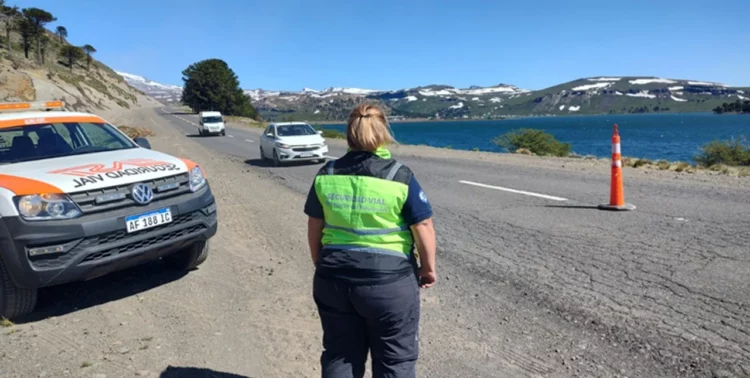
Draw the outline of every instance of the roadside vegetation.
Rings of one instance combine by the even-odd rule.
[[[750,100],[746,100],[742,103],[739,99],[732,103],[724,103],[720,106],[713,109],[714,114],[750,114]]]
[[[220,59],[207,59],[192,64],[182,72],[184,85],[181,102],[189,107],[195,112],[210,110],[218,111],[227,116],[236,116],[259,120],[258,113],[252,104],[249,96],[244,93],[240,86],[237,76],[227,63]]]
[[[526,128],[511,131],[496,138],[492,142],[500,147],[505,149],[512,153],[525,153],[529,152],[541,156],[550,156],[565,157],[570,155],[571,147],[570,143],[564,143],[559,141],[552,135],[541,130]]]
[[[346,139],[346,134],[337,130],[332,129],[316,128],[318,130],[323,132],[322,135],[324,138],[341,139]]]
[[[701,151],[693,159],[695,163],[662,160],[654,161],[642,158],[622,157],[623,167],[634,168],[652,169],[678,172],[693,173],[699,170],[743,177],[750,177],[750,146],[745,138],[718,141],[712,141],[702,146]],[[496,138],[492,142],[514,154],[578,158],[582,157],[571,153],[571,144],[561,142],[542,130],[525,128],[511,131]],[[585,157],[594,159],[594,157]]]

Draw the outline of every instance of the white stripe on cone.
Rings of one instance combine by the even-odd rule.
[[[612,147],[612,153],[621,153],[621,151],[620,144],[613,144]]]

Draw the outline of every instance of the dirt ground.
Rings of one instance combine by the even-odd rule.
[[[184,276],[167,270],[158,262],[91,281],[42,290],[38,312],[30,318],[0,328],[0,377],[235,377],[314,377],[319,375],[320,325],[311,295],[313,268],[306,245],[306,218],[302,211],[304,196],[281,184],[277,175],[209,150],[172,127],[149,108],[110,116],[111,122],[150,127],[158,136],[149,138],[154,149],[197,161],[205,168],[218,203],[219,232],[211,241],[211,254],[205,264]],[[509,283],[493,282],[493,288],[507,286],[507,290],[489,290],[486,286],[491,277],[482,266],[443,266],[438,261],[440,283],[434,288],[422,292],[422,344],[418,375],[426,377],[650,377],[668,376],[654,361],[592,331],[582,331],[576,320],[564,321],[550,310],[539,309]],[[472,158],[502,161],[506,164],[547,166],[573,170],[600,169],[607,162],[532,158],[403,146],[393,149],[432,158]],[[661,172],[640,172],[633,175],[653,175],[665,180],[688,180],[696,185],[738,186],[743,179]]]

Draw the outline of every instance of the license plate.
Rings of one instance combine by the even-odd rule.
[[[303,153],[302,152],[301,157],[312,157],[316,155],[313,153]]]
[[[147,213],[130,216],[126,218],[126,231],[130,233],[166,224],[171,223],[172,221],[171,212],[169,208],[164,208]]]

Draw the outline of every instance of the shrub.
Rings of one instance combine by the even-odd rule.
[[[733,139],[725,141],[713,141],[708,143],[701,147],[701,152],[693,158],[697,163],[705,167],[711,167],[722,164],[732,166],[750,166],[750,147],[745,142],[743,137],[742,140]]]
[[[129,137],[133,139],[140,137],[156,136],[151,130],[139,127],[123,126],[119,126],[118,129],[123,132]]]
[[[652,161],[651,161],[647,159],[638,159],[633,163],[633,167],[636,168],[652,164]]]
[[[688,163],[684,162],[679,162],[675,168],[676,173],[677,172],[682,172],[686,170],[686,169],[691,166]]]
[[[326,138],[341,139],[346,139],[346,134],[337,130],[329,129],[320,129],[323,133],[322,132],[322,136]]]
[[[542,130],[523,128],[506,133],[494,139],[493,142],[500,147],[504,148],[513,153],[520,149],[526,149],[537,155],[549,155],[561,157],[570,155],[571,145],[568,143],[563,143],[555,139],[553,135],[547,133]]]
[[[667,161],[665,160],[661,160],[657,162],[657,167],[661,170],[668,170],[671,168],[671,164]]]

